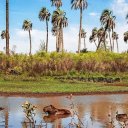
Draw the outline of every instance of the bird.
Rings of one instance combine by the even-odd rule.
[[[118,114],[118,110],[116,113],[116,120],[120,122],[124,122],[128,121],[128,115],[126,114]]]
[[[65,98],[67,98],[71,100],[73,96],[71,93],[70,95]]]
[[[4,108],[0,107],[0,111],[4,110]]]

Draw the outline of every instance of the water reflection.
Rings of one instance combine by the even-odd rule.
[[[58,108],[60,108],[69,109],[70,107],[71,102],[65,97],[67,96],[53,97],[32,98],[14,97],[0,97],[0,107],[4,107],[4,110],[0,110],[0,128],[32,128],[34,125],[34,128],[69,128],[69,124],[70,124],[70,128],[73,123],[80,124],[80,120],[85,125],[80,127],[87,128],[104,128],[102,127],[108,128],[112,128],[113,126],[116,128],[120,128],[122,127],[127,128],[127,119],[123,121],[119,121],[116,117],[118,111],[118,114],[128,114],[128,96],[127,94],[123,95],[110,95],[90,96],[75,96],[74,95],[73,100],[78,117],[76,116],[73,117],[69,116],[62,116],[58,117],[56,116],[52,117],[44,115],[43,112],[43,108],[51,104]],[[32,124],[32,122],[26,121],[26,119],[23,112],[22,105],[25,101],[28,101],[37,106],[37,109],[35,119],[36,122]],[[75,125],[71,127],[76,127]]]

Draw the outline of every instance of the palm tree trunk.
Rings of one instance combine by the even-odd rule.
[[[30,46],[30,50],[29,55],[31,55],[32,44],[31,41],[31,34],[29,29],[29,34]]]
[[[9,55],[9,0],[6,0],[6,55]]]
[[[86,49],[85,37],[84,40],[84,49]]]
[[[79,36],[78,49],[78,53],[80,53],[81,43],[81,35],[82,23],[82,8],[80,8],[80,23]]]
[[[114,40],[113,38],[113,42],[112,49],[114,53],[114,46],[115,48],[114,44]]]
[[[119,52],[118,40],[116,38],[117,50],[118,54]]]
[[[48,21],[46,19],[46,29],[47,33],[46,40],[46,52],[48,52]]]
[[[95,41],[94,42],[94,43],[97,49],[97,45]],[[99,42],[99,41],[98,40],[98,42]]]
[[[106,30],[105,30],[103,35],[99,40],[98,38],[98,42],[97,51],[100,47],[101,43],[104,37],[104,43],[103,41],[105,50],[106,52]]]
[[[58,33],[56,36],[56,52],[58,52]]]
[[[63,36],[63,28],[61,26],[61,39],[62,49],[62,53],[64,51],[64,47]]]
[[[109,33],[109,37],[110,43],[111,53],[112,51],[112,44],[111,40],[110,31],[107,33]]]
[[[59,35],[58,37],[59,32],[57,30],[56,39],[56,52],[59,52],[59,37],[58,39]]]
[[[99,49],[101,43],[101,39],[98,38],[98,43],[96,51]]]
[[[58,36],[58,52],[62,51],[61,50],[61,29],[59,29]]]

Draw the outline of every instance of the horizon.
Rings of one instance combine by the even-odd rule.
[[[35,0],[27,0],[27,2],[24,0],[21,1],[17,0],[11,0],[9,1],[10,25],[10,48],[11,50],[14,45],[16,45],[16,52],[19,53],[28,53],[29,51],[29,43],[28,32],[24,31],[22,28],[23,21],[26,19],[30,20],[33,24],[32,35],[32,53],[35,53],[39,48],[41,41],[45,41],[46,39],[46,31],[45,22],[40,22],[39,18],[38,17],[39,12],[42,7],[46,7],[50,12],[52,15],[52,12],[57,8],[51,6],[50,0],[49,1],[45,0],[36,0],[36,4],[35,5]],[[94,0],[88,0],[88,8],[84,10],[83,17],[83,27],[87,33],[86,43],[88,51],[95,51],[96,49],[94,43],[90,43],[89,41],[89,37],[93,28],[95,27],[100,28],[101,25],[99,19],[101,14],[104,9],[109,9],[113,11],[113,15],[117,16],[116,17],[116,26],[115,30],[119,35],[119,44],[120,52],[126,51],[128,46],[127,45],[123,40],[123,33],[127,31],[128,30],[128,26],[127,22],[125,18],[127,13],[128,13],[128,0],[107,0],[109,1],[102,0],[98,0],[98,3]],[[62,9],[66,12],[66,16],[68,19],[69,24],[67,28],[64,28],[64,48],[69,52],[73,52],[77,51],[78,43],[79,24],[79,10],[71,10],[71,7],[70,0],[66,1],[62,0],[63,4]],[[0,14],[0,31],[5,30],[5,0],[1,1],[0,2],[0,9],[1,7]],[[48,51],[55,51],[55,47],[56,43],[55,38],[52,34],[51,31],[51,20],[49,23],[49,47]],[[0,39],[0,51],[2,51],[5,46],[5,40]],[[83,40],[82,42],[82,49],[83,47]]]

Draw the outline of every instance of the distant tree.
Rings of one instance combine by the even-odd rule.
[[[86,49],[86,44],[85,40],[86,36],[86,33],[84,29],[82,29],[81,32],[81,38],[85,39],[84,40],[84,49]]]
[[[57,26],[53,26],[52,28],[52,32],[53,36],[56,36],[56,52],[58,52],[59,46],[58,42],[59,42],[58,38],[59,39],[58,35],[59,37],[58,31],[59,33],[59,30]]]
[[[128,13],[126,16],[126,20],[128,20]],[[128,24],[128,21],[127,22]]]
[[[92,33],[89,39],[89,40],[92,44],[93,41],[97,49],[97,44],[96,43],[98,36],[98,31],[96,27],[94,29],[93,27]]]
[[[128,43],[128,31],[124,33],[124,42]]]
[[[104,45],[104,50],[106,50],[106,39],[108,35],[107,34],[105,31],[106,30],[102,27],[98,30],[97,34],[98,42],[97,50],[98,49],[102,46],[102,50]]]
[[[24,31],[28,31],[29,33],[30,46],[30,50],[29,55],[31,55],[32,51],[31,53],[32,48],[31,35],[32,25],[31,21],[25,20],[24,20],[23,24],[22,29],[24,29]]]
[[[48,23],[50,19],[50,15],[51,15],[48,10],[44,7],[40,10],[39,15],[40,22],[41,21],[46,21],[46,29],[47,33],[46,38],[46,53],[48,50]]]
[[[58,39],[58,46],[59,44],[58,49],[57,51],[59,52],[64,50],[63,35],[63,28],[68,26],[68,20],[66,16],[66,12],[63,11],[59,8],[53,12],[52,19],[53,28],[55,28],[56,26],[57,30],[56,28],[57,32],[58,36],[57,35]]]
[[[102,13],[100,19],[100,21],[101,23],[104,28],[104,35],[103,33],[104,39],[104,44],[106,41],[106,33],[108,32],[110,43],[110,47],[112,52],[112,46],[111,37],[113,37],[109,34],[111,34],[111,31],[112,33],[115,27],[115,18],[117,17],[113,16],[113,15],[112,11],[107,9],[105,9]],[[98,49],[99,47],[101,40],[98,45]]]
[[[87,0],[71,0],[71,4],[72,4],[71,8],[76,10],[79,9],[80,11],[80,22],[79,35],[78,49],[78,53],[80,53],[81,43],[81,36],[82,24],[82,20],[83,10],[85,10],[86,9],[88,5]]]
[[[119,53],[118,40],[119,38],[117,33],[115,32],[113,32],[112,35],[113,42],[114,41],[116,41],[117,49],[118,54]],[[114,50],[114,42],[113,43],[113,52]]]
[[[60,8],[62,5],[62,1],[60,0],[49,0],[52,2],[52,6],[56,6],[54,7]]]
[[[6,39],[6,31],[4,29],[1,33],[1,39]]]
[[[39,46],[39,51],[46,51],[46,47],[45,42],[41,40],[40,47]]]

